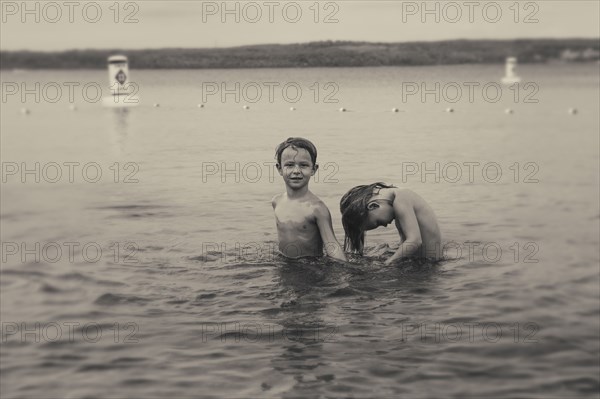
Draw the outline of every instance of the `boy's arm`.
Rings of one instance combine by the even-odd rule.
[[[317,205],[315,213],[316,217],[316,220],[327,255],[332,258],[336,259],[340,261],[347,262],[347,258],[341,246],[337,240],[333,231],[331,215],[326,205],[322,204]]]
[[[398,249],[385,263],[387,266],[393,262],[412,255],[418,250],[422,243],[421,234],[417,218],[412,205],[408,203],[404,203],[397,199],[395,199],[393,205],[395,217],[402,229],[399,233],[402,241],[402,233],[404,233],[404,240],[401,244]]]
[[[277,202],[281,194],[278,194],[274,196],[271,200],[271,202],[273,209],[275,209]]]

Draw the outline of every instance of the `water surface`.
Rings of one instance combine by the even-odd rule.
[[[133,79],[140,84],[141,105],[124,114],[79,100],[75,112],[64,99],[56,103],[8,100],[2,105],[2,161],[28,166],[62,164],[63,177],[54,184],[33,175],[7,177],[1,195],[3,258],[1,271],[2,357],[2,397],[349,397],[599,397],[599,226],[598,65],[523,66],[519,71],[524,81],[537,84],[536,103],[516,102],[507,92],[497,103],[463,99],[456,103],[402,99],[402,82],[493,82],[502,75],[503,65],[407,68],[169,71],[133,71]],[[367,247],[378,250],[346,267],[327,261],[287,261],[272,253],[277,239],[270,199],[285,188],[273,168],[275,146],[288,136],[311,138],[318,148],[321,170],[310,188],[330,207],[337,239],[343,238],[338,207],[340,197],[352,186],[383,180],[418,191],[436,210],[447,247],[447,260],[435,265],[406,262],[398,266],[384,267],[385,251],[377,246],[398,240],[392,225],[367,234]],[[228,97],[224,103],[210,96],[202,109],[202,82],[239,82],[296,82],[304,90],[301,100],[292,104],[280,95],[254,103]],[[19,73],[2,72],[3,82],[99,82],[104,85],[105,71],[27,71]],[[336,83],[338,103],[325,103],[323,91],[314,102],[313,83]],[[103,175],[95,184],[84,180],[80,169],[95,161]],[[462,166],[462,177],[455,182],[440,171],[455,163]],[[492,174],[481,176],[482,167],[495,162],[503,173],[496,183]],[[433,174],[406,175],[406,166],[424,164]],[[78,162],[71,184],[64,162]],[[465,163],[479,163],[471,183]],[[13,244],[35,250],[9,254]],[[64,250],[57,256],[52,242]]]

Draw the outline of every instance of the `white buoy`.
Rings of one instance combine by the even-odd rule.
[[[21,108],[20,110],[21,114],[22,114],[26,115],[30,113],[30,110],[26,108]]]
[[[108,58],[108,65],[109,87],[111,95],[103,98],[102,104],[106,107],[131,107],[139,105],[139,97],[133,94],[140,88],[130,80],[131,79],[128,68],[128,60],[126,56],[122,55],[113,55]]]
[[[160,104],[159,103],[155,103],[154,102],[153,107],[160,107]]]
[[[400,111],[399,110],[398,108],[392,108],[392,112],[396,113]]]
[[[522,79],[516,75],[516,69],[517,59],[514,57],[510,57],[506,59],[505,70],[505,76],[501,80],[503,84],[507,85],[511,85],[515,83],[519,83]]]
[[[294,111],[297,109],[294,107],[290,107],[290,111]]]
[[[204,108],[204,104],[198,104],[197,107],[200,108]]]
[[[243,108],[244,109],[248,110],[249,109],[251,108],[247,105],[244,105]]]
[[[77,110],[77,107],[73,104],[72,104],[69,106],[69,110],[73,111]]]
[[[576,115],[578,112],[577,108],[569,108],[568,111],[568,113],[572,115]]]
[[[507,114],[513,114],[514,111],[510,108],[507,108],[503,111]]]
[[[342,107],[338,110],[341,112],[346,112],[346,108]]]
[[[450,107],[448,108],[446,108],[446,112],[449,113],[453,113],[454,111],[454,109]]]

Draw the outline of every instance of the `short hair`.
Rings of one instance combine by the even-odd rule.
[[[313,166],[316,165],[317,154],[317,150],[314,144],[310,141],[304,138],[298,137],[289,137],[289,138],[277,146],[276,151],[275,157],[278,164],[281,164],[281,157],[284,150],[289,147],[296,148],[294,149],[301,148],[307,150],[310,156],[313,163]]]
[[[373,195],[374,189],[389,188],[395,187],[381,182],[377,182],[369,185],[363,185],[357,186],[348,191],[340,200],[340,211],[342,214],[342,222],[345,233],[344,244],[344,250],[350,252],[356,252],[362,255],[364,247],[365,228],[364,228],[368,213],[367,205]]]

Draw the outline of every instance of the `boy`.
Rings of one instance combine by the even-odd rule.
[[[372,230],[380,226],[385,226],[394,221],[400,236],[400,245],[396,252],[384,263],[388,265],[401,259],[413,256],[432,258],[436,260],[441,257],[441,234],[434,212],[424,199],[412,191],[378,182],[370,185],[357,186],[347,192],[340,201],[340,210],[342,214],[342,221],[345,232],[344,249],[363,254],[365,231]]]
[[[341,261],[347,261],[346,257],[333,232],[331,216],[327,206],[316,196],[308,190],[308,184],[310,179],[318,169],[316,162],[317,151],[314,145],[309,140],[292,137],[280,144],[276,150],[277,170],[284,180],[286,187],[286,192],[275,196],[271,202],[275,213],[279,242],[279,250],[285,257],[294,258],[310,256],[322,256],[324,248],[328,256]]]

